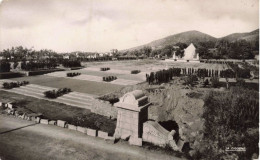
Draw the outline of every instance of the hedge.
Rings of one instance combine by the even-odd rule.
[[[107,67],[105,67],[107,68],[102,67],[104,68],[100,68],[100,71],[106,71],[111,69]]]
[[[110,82],[117,79],[117,77],[115,76],[106,76],[108,77],[103,77],[103,81]]]
[[[74,72],[72,73],[67,73],[67,77],[72,77],[81,75],[82,74],[78,72]]]
[[[131,74],[137,74],[141,72],[140,70],[133,70],[132,69]]]
[[[45,91],[44,93],[45,97],[54,99],[55,98],[59,97],[72,91],[71,90],[70,88],[60,88],[62,89],[55,90]]]
[[[10,89],[22,86],[29,84],[29,82],[27,81],[24,81],[20,82],[4,82],[3,84],[3,88],[8,89]]]

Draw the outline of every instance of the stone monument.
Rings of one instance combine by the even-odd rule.
[[[130,138],[129,141],[130,144],[135,145],[141,146],[142,145],[142,141],[143,123],[147,121],[148,119],[148,107],[150,104],[148,101],[148,97],[144,95],[144,93],[140,90],[137,90],[127,93],[122,97],[121,97],[119,102],[114,104],[114,106],[116,106],[118,110],[117,119],[117,123],[115,132],[114,137],[123,139],[127,139]]]

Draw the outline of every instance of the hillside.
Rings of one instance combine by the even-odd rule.
[[[259,29],[253,31],[252,32],[240,33],[234,33],[221,38],[219,39],[227,40],[231,42],[238,40],[240,40],[244,39],[248,41],[255,41],[259,39]]]
[[[179,42],[188,44],[191,43],[198,44],[196,43],[208,41],[213,41],[213,42],[217,41],[217,38],[211,36],[207,34],[197,31],[194,30],[192,31],[183,32],[178,34],[173,35],[157,40],[151,42],[147,44],[132,48],[126,50],[131,50],[143,48],[141,47],[146,46],[150,46],[156,48],[165,47],[163,46],[170,45],[174,45]]]
[[[198,31],[192,30],[194,31],[190,31],[184,32],[166,37],[161,39],[155,40],[147,44],[131,48],[125,50],[131,50],[140,49],[145,46],[150,46],[154,48],[159,48],[163,47],[167,45],[174,45],[179,42],[188,44],[192,43],[197,44],[200,42],[206,42],[210,41],[215,42],[221,40],[226,40],[230,42],[232,42],[238,40],[244,39],[253,43],[254,43],[259,40],[259,29],[258,29],[251,32],[241,33],[234,33],[221,38],[216,38],[207,34]]]

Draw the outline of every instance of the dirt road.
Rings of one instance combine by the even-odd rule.
[[[145,160],[159,159],[168,160],[172,159],[176,160],[183,159],[164,154],[158,151],[150,151],[146,149],[139,147],[135,146],[131,146],[126,143],[121,143],[113,144],[112,142],[106,141],[102,139],[90,137],[76,131],[73,131],[55,126],[46,125],[40,124],[35,124],[30,121],[21,120],[16,118],[4,115],[0,115],[0,159],[3,160],[14,160],[12,159],[26,160],[30,159],[31,160],[35,159],[39,160],[52,159],[67,159],[71,160],[75,159],[80,160],[90,160],[111,159],[115,160],[130,159],[138,160],[139,159]]]

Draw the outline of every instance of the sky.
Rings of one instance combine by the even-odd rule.
[[[259,28],[259,0],[0,0],[0,50],[10,48],[13,46],[22,46],[38,50],[43,49],[51,49],[58,52],[85,51],[92,52],[106,52],[112,49],[118,49],[120,50],[134,47],[145,44],[154,40],[178,33],[191,30],[197,30],[218,38],[236,32],[249,32]]]

